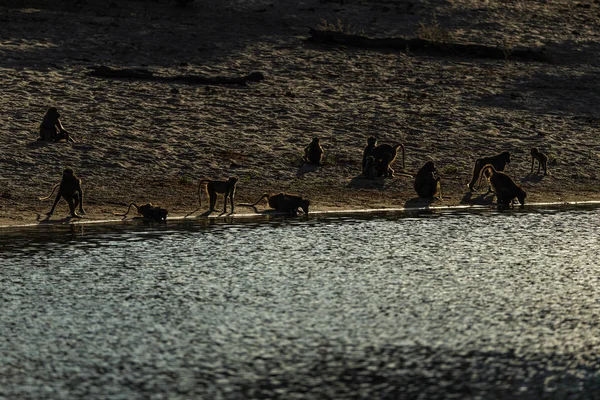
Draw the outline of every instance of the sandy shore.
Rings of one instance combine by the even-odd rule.
[[[262,193],[284,191],[309,197],[315,210],[390,208],[426,205],[414,193],[411,178],[398,174],[395,178],[370,181],[359,178],[362,150],[369,135],[377,136],[381,143],[405,143],[407,174],[414,174],[426,160],[434,160],[441,172],[444,200],[432,205],[490,204],[492,199],[482,190],[470,195],[466,187],[475,158],[508,150],[514,155],[507,172],[527,190],[529,202],[600,200],[598,180],[600,145],[597,137],[600,99],[598,26],[600,6],[594,2],[422,1],[418,2],[364,1],[197,2],[185,10],[165,1],[110,3],[91,0],[47,4],[41,1],[16,1],[0,7],[1,104],[6,113],[0,143],[0,225],[24,225],[42,220],[52,204],[37,199],[49,193],[65,166],[72,166],[84,182],[86,208],[90,219],[112,219],[112,212],[123,212],[129,202],[152,202],[167,208],[172,216],[183,216],[197,209],[197,183],[201,178],[218,179],[239,176],[238,202],[256,200]],[[546,49],[548,62],[479,59],[455,55],[435,56],[406,51],[376,51],[305,43],[309,27],[328,25],[373,37],[416,36],[421,26],[432,28],[436,23],[452,42]],[[145,68],[161,75],[241,76],[259,70],[267,79],[247,87],[192,85],[184,83],[105,79],[89,76],[90,67],[100,65],[122,68]],[[59,107],[65,127],[73,133],[76,144],[36,142],[41,117],[49,105]],[[327,155],[323,168],[307,169],[300,166],[301,149],[315,136],[320,136]],[[530,175],[529,148],[538,147],[550,156],[550,176]],[[67,203],[61,202],[53,219],[62,220],[67,214]]]

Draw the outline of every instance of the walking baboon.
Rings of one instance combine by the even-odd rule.
[[[74,140],[70,137],[70,133],[64,129],[60,120],[60,115],[56,107],[50,107],[45,114],[42,122],[40,125],[40,140],[47,141],[58,141],[64,139],[68,142],[74,142]]]
[[[156,206],[155,207],[152,203],[148,203],[138,207],[135,203],[130,203],[126,213],[122,214],[113,214],[119,216],[126,216],[129,212],[133,205],[136,209],[137,213],[143,216],[143,218],[150,219],[160,222],[162,221],[166,221],[168,213],[166,209]]]
[[[544,175],[547,175],[547,163],[548,159],[547,155],[546,155],[538,150],[538,149],[534,147],[534,148],[531,149],[531,156],[532,160],[531,165],[531,172],[529,173],[533,173],[534,165],[534,163],[537,159],[538,163],[538,167],[536,175],[540,173],[540,168],[544,168]]]
[[[65,168],[63,171],[61,182],[55,185],[51,193],[47,196],[39,199],[42,200],[46,200],[50,198],[58,186],[58,192],[53,205],[50,211],[47,215],[50,216],[54,213],[55,208],[61,197],[68,202],[71,216],[77,218],[81,218],[81,216],[76,213],[75,209],[79,208],[80,214],[85,214],[83,207],[83,191],[81,185],[81,180],[76,176],[71,168]]]
[[[373,156],[368,156],[365,163],[363,167],[363,176],[364,176],[368,179],[373,179],[377,176],[377,172],[378,172],[375,164],[375,160]]]
[[[479,186],[481,182],[481,171],[483,167],[489,164],[493,166],[496,171],[504,171],[506,164],[510,163],[510,154],[507,150],[497,155],[477,159],[474,166],[472,178],[468,185],[467,185],[470,191],[474,191],[474,185],[479,177]],[[488,194],[491,190],[488,186]]]
[[[487,164],[482,168],[481,175],[486,175],[491,188],[495,193],[499,205],[510,205],[516,197],[521,205],[525,205],[526,192],[519,186],[506,174],[495,169],[493,165]]]
[[[226,213],[227,203],[227,198],[230,197],[231,209],[232,214],[234,211],[234,204],[235,188],[238,181],[238,177],[230,177],[227,181],[205,180],[201,180],[198,187],[199,205],[201,207],[201,188],[203,183],[207,181],[206,189],[210,203],[210,211],[215,211],[215,207],[217,198],[217,194],[224,194],[224,213]]]
[[[321,145],[320,146],[320,141],[318,137],[314,137],[309,145],[304,148],[304,152],[303,161],[307,164],[311,164],[322,165],[324,151]]]
[[[377,139],[373,137],[369,137],[367,140],[367,145],[363,152],[363,158],[362,165],[364,171],[366,160],[370,155],[374,158],[377,171],[377,176],[394,177],[394,170],[390,167],[396,159],[398,150],[400,147],[402,150],[402,155],[403,159],[402,164],[402,168],[405,169],[405,148],[403,144],[398,144],[393,146],[388,144],[377,145]]]
[[[267,198],[269,206],[279,212],[284,212],[292,215],[296,215],[300,207],[307,216],[309,212],[310,201],[299,196],[282,193],[273,195],[264,194],[253,204],[238,204],[242,206],[255,207],[262,199]]]
[[[441,191],[440,178],[438,174],[435,165],[432,161],[427,161],[424,165],[418,172],[415,178],[414,184],[414,188],[420,198],[433,198],[437,194],[440,199],[442,198]]]

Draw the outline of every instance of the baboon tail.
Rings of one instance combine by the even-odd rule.
[[[207,183],[211,181],[206,179],[205,180],[201,180],[198,185],[198,193],[199,203],[199,207],[201,207],[201,192],[202,184],[206,182]]]
[[[396,150],[396,152],[399,147],[402,151],[402,168],[404,171],[405,167],[405,146],[403,144],[399,144],[395,146]]]
[[[56,189],[56,188],[60,186],[60,184],[61,183],[57,184],[53,187],[52,191],[48,196],[44,197],[40,197],[39,200],[43,201],[48,199],[52,196]]]
[[[481,168],[479,180],[479,185],[481,184],[481,180],[488,170],[491,170],[492,175],[493,174],[497,172],[495,168],[491,164],[487,164]]]
[[[123,214],[113,213],[113,215],[118,216],[126,216],[129,212],[131,208],[131,206],[135,206],[137,210],[139,207],[134,203],[130,203],[128,208],[126,212],[126,213]]]
[[[245,203],[238,204],[238,206],[255,207],[261,200],[265,198],[269,199],[270,195],[267,193],[265,193],[254,203],[253,204]]]

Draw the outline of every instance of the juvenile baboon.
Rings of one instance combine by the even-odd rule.
[[[401,148],[403,157],[402,166],[403,170],[405,167],[405,148],[403,144],[398,144],[393,146],[388,144],[377,145],[377,139],[373,137],[369,137],[367,140],[367,145],[363,152],[363,160],[362,165],[364,170],[367,157],[371,156],[375,159],[375,163],[377,170],[377,175],[379,176],[394,177],[394,170],[390,167],[396,159],[399,147]]]
[[[208,194],[210,203],[210,211],[215,211],[215,207],[217,198],[217,194],[224,194],[224,213],[226,213],[227,203],[227,198],[230,197],[231,209],[232,214],[234,211],[234,202],[235,190],[238,179],[237,177],[230,177],[227,181],[205,180],[200,180],[198,190],[199,202],[199,206],[201,206],[201,188],[203,183],[206,182],[206,190]]]
[[[321,145],[320,146],[320,141],[318,137],[314,137],[309,145],[304,148],[304,152],[303,161],[307,164],[311,164],[322,165],[324,151]]]
[[[536,175],[540,173],[540,168],[544,168],[544,175],[547,175],[547,163],[548,159],[547,155],[546,155],[538,150],[538,149],[534,147],[534,148],[531,149],[531,156],[532,160],[531,165],[531,172],[529,173],[533,173],[534,165],[534,163],[537,159],[538,163],[538,167]]]
[[[40,140],[47,141],[58,141],[64,139],[68,142],[74,142],[74,140],[70,137],[70,133],[64,129],[60,120],[60,115],[56,107],[50,107],[45,114],[42,122],[40,125]]]
[[[85,214],[83,207],[83,191],[81,185],[81,180],[76,176],[71,168],[65,168],[63,171],[61,182],[55,185],[51,193],[47,196],[39,199],[42,200],[46,200],[50,198],[58,186],[58,192],[53,205],[50,211],[47,215],[50,216],[54,213],[55,208],[61,197],[68,202],[71,216],[77,218],[82,218],[76,212],[75,210],[78,206],[80,214]]]
[[[472,178],[468,185],[467,185],[470,191],[474,191],[474,186],[478,178],[480,178],[480,184],[481,182],[481,171],[483,167],[489,164],[493,166],[496,171],[504,171],[506,164],[510,163],[510,154],[507,150],[497,155],[477,159],[474,166]],[[489,187],[487,192],[491,191]]]
[[[488,181],[491,188],[495,193],[499,205],[510,205],[516,197],[521,205],[525,205],[526,192],[520,187],[506,174],[495,169],[493,165],[489,164],[483,167],[481,173],[487,176]]]
[[[440,178],[438,174],[435,165],[432,161],[427,161],[424,165],[418,172],[415,178],[414,184],[414,188],[420,198],[432,198],[437,195],[441,200],[441,191]]]
[[[166,209],[156,206],[155,207],[152,203],[148,203],[138,207],[135,203],[130,203],[126,213],[122,214],[113,214],[120,216],[126,216],[129,212],[133,205],[136,209],[137,213],[143,216],[143,218],[150,219],[160,222],[162,221],[166,221],[168,213]]]
[[[307,216],[309,212],[310,201],[299,196],[282,193],[273,195],[264,194],[253,204],[238,204],[242,206],[255,207],[262,199],[267,198],[269,206],[279,212],[284,212],[292,215],[296,215],[300,207]]]
[[[377,176],[378,172],[377,168],[375,164],[375,160],[373,156],[367,156],[365,164],[364,162],[363,171],[363,176],[364,176],[368,179],[373,179]]]

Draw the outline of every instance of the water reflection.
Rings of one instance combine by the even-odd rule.
[[[0,234],[0,300],[3,306],[0,333],[10,344],[0,347],[2,394],[9,398],[104,398],[108,397],[253,398],[585,398],[600,390],[597,331],[600,299],[597,262],[599,209],[586,210],[431,213],[358,218],[350,216],[296,220],[277,219],[252,223],[169,223],[165,225],[84,226],[52,227],[44,232],[28,230]]]

